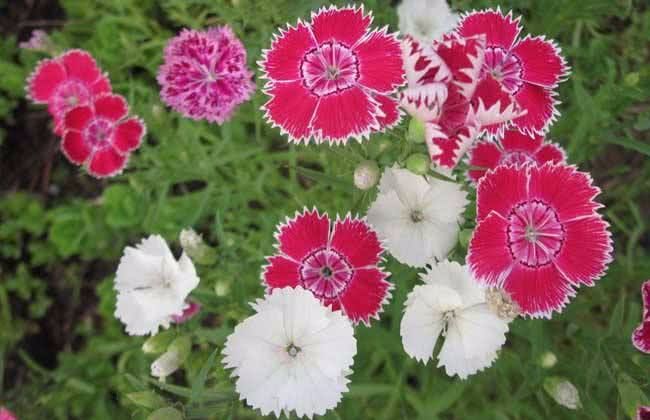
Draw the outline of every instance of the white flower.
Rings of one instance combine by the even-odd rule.
[[[160,326],[168,329],[173,315],[181,315],[186,305],[185,300],[191,291],[198,285],[199,281],[194,265],[188,256],[183,254],[177,262],[164,239],[157,235],[151,235],[135,247],[126,247],[117,270],[114,287],[117,291],[117,302],[115,316],[125,324],[127,333],[131,335],[156,334]]]
[[[278,418],[283,411],[288,416],[291,411],[295,411],[298,417],[320,415],[337,405],[347,388],[348,378],[356,350],[356,342],[350,322],[340,311],[334,312],[320,303],[311,292],[298,288],[276,289],[269,295],[252,305],[257,313],[241,322],[228,338],[223,351],[224,357],[223,362],[226,367],[234,369],[233,376],[237,376],[236,389],[242,399],[265,415],[273,412]]]
[[[367,214],[367,220],[385,241],[389,251],[399,262],[416,267],[422,267],[434,258],[440,260],[444,259],[457,242],[462,215],[467,204],[466,192],[462,191],[460,185],[455,183],[416,175],[405,169],[394,167],[385,169],[381,179],[377,198],[371,205]]]
[[[425,283],[414,288],[407,298],[405,312],[401,322],[400,331],[404,348],[407,354],[415,359],[426,363],[432,358],[436,342],[441,334],[444,338],[444,343],[438,355],[438,367],[444,367],[449,376],[457,375],[463,379],[491,365],[497,357],[497,352],[506,341],[505,335],[508,330],[508,323],[489,310],[485,300],[485,292],[474,280],[466,267],[454,262],[445,261],[433,265],[431,269],[421,276]]]
[[[193,249],[197,248],[203,244],[203,240],[200,234],[199,234],[192,228],[182,229],[179,236],[179,241],[183,249],[187,252],[189,252],[188,249]]]
[[[403,0],[401,4],[397,7],[397,11],[399,19],[399,29],[402,34],[409,35],[422,42],[430,43],[434,40],[441,39],[443,34],[452,30],[458,22],[458,14],[452,13],[446,0]]]

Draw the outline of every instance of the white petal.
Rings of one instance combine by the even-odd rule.
[[[438,367],[444,367],[447,375],[451,376],[458,375],[461,379],[465,379],[469,376],[491,365],[497,356],[497,352],[486,353],[478,357],[465,357],[461,333],[454,323],[450,323],[448,327],[444,343],[438,356]]]
[[[159,327],[168,328],[171,320],[172,315],[180,315],[184,309],[185,302],[167,290],[163,289],[142,289],[119,292],[117,298],[115,316],[125,324],[127,333],[131,335],[137,335],[156,334]]]
[[[466,192],[462,190],[460,184],[436,179],[430,179],[430,187],[426,194],[423,201],[425,206],[422,211],[427,214],[433,219],[441,223],[446,223],[457,224],[461,215],[463,214],[468,203]]]
[[[485,294],[484,290],[472,276],[467,267],[456,262],[446,260],[434,264],[424,273],[420,274],[421,279],[427,284],[442,285],[454,289],[461,297],[464,306],[466,307],[485,302]]]
[[[456,316],[453,321],[456,325],[461,334],[465,356],[470,358],[475,357],[481,357],[487,354],[495,353],[506,343],[506,337],[505,335],[508,331],[508,322],[500,318],[490,310],[485,303],[472,306],[458,311]]]
[[[159,235],[151,235],[140,242],[136,247],[139,250],[148,255],[161,257],[166,256],[172,256],[171,250],[169,248],[165,240]]]
[[[391,168],[386,168],[380,181],[379,189],[381,193],[386,193],[393,190],[406,208],[411,209],[419,208],[422,200],[429,188],[429,184],[426,179],[422,176],[417,175],[408,170],[394,166]]]
[[[401,33],[410,35],[423,42],[429,42],[441,38],[443,34],[453,29],[458,21],[458,16],[451,12],[446,0],[403,0],[397,9],[399,20],[399,28]]]

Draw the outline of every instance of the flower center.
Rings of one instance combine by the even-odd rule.
[[[355,85],[359,77],[359,68],[358,59],[355,53],[345,45],[337,42],[328,42],[308,52],[303,58],[300,68],[302,78],[305,85],[312,93],[318,96],[324,96],[339,92]]]
[[[286,348],[287,353],[290,357],[295,358],[297,355],[301,350],[302,349],[296,346],[293,343],[289,345]]]
[[[540,201],[535,200],[521,203],[512,210],[508,217],[508,246],[513,258],[525,266],[536,268],[551,263],[561,250],[566,234],[555,210],[550,206]]]
[[[332,249],[321,248],[313,252],[303,259],[300,266],[300,278],[304,287],[312,291],[316,297],[331,299],[337,297],[347,286],[353,275],[353,270],[351,265],[347,261],[343,255]]]
[[[56,112],[62,115],[67,111],[79,105],[83,105],[89,102],[90,93],[84,84],[77,81],[71,80],[61,84],[54,95],[52,100],[54,101],[53,105]]]
[[[112,133],[113,128],[113,124],[109,121],[105,119],[98,119],[93,120],[85,129],[86,138],[90,144],[94,148],[102,148],[108,145],[108,140]]]
[[[526,152],[522,151],[512,151],[508,152],[504,152],[500,159],[500,164],[503,165],[517,165],[517,166],[532,162],[536,162],[535,161],[532,156]]]
[[[419,223],[423,221],[424,219],[424,215],[422,211],[418,210],[412,210],[410,214],[410,218],[413,223]]]
[[[522,75],[523,73],[521,64],[517,56],[508,53],[508,51],[499,47],[487,47],[485,53],[485,62],[483,72],[487,72],[498,81],[512,94],[516,94],[523,84]]]

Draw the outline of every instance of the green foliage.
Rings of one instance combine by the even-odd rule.
[[[358,163],[371,158],[382,166],[407,162],[426,150],[413,126],[407,142],[408,122],[389,134],[373,136],[369,142],[334,148],[323,146],[292,146],[264,122],[259,107],[266,99],[260,88],[250,102],[241,106],[233,120],[221,126],[183,119],[161,103],[155,78],[166,40],[181,28],[229,24],[244,41],[252,69],[277,28],[326,3],[314,0],[87,0],[59,0],[67,20],[51,34],[58,48],[89,49],[109,74],[114,88],[148,124],[147,142],[133,156],[125,174],[104,183],[83,175],[62,159],[54,162],[51,183],[60,189],[60,195],[36,195],[33,189],[4,194],[0,201],[0,379],[0,400],[25,419],[118,418],[152,419],[257,418],[234,394],[232,381],[220,362],[220,349],[236,323],[252,313],[247,303],[263,294],[259,278],[265,255],[271,254],[275,224],[307,205],[335,214],[364,213],[374,193],[355,190],[351,176]],[[405,296],[417,281],[417,272],[387,259],[396,288],[381,320],[373,328],[357,327],[358,348],[350,390],[339,407],[323,418],[429,419],[446,418],[525,419],[572,418],[608,419],[630,417],[637,404],[648,403],[650,359],[633,350],[629,337],[641,317],[639,286],[650,274],[648,231],[650,186],[650,50],[650,9],[641,1],[506,0],[500,6],[523,14],[524,31],[557,39],[573,68],[571,79],[561,85],[562,115],[549,136],[567,148],[571,161],[592,172],[599,185],[616,240],[616,261],[597,287],[583,289],[565,312],[549,321],[519,319],[512,324],[509,342],[493,367],[465,381],[451,380],[431,363],[423,367],[405,356],[398,332]],[[178,232],[191,226],[201,233],[213,253],[209,264],[198,265],[201,283],[192,296],[204,306],[200,316],[172,330],[164,348],[178,335],[191,339],[192,350],[181,371],[161,382],[150,377],[150,364],[158,355],[142,352],[143,339],[127,336],[114,317],[115,299],[112,277],[123,248],[150,233],[161,233],[178,252]],[[14,35],[0,40],[0,151],[5,152],[23,139],[3,135],[44,109],[25,104],[23,83],[42,53],[18,51]],[[575,413],[556,404],[543,389],[546,378],[567,377],[579,390],[583,408]],[[364,1],[378,25],[396,25],[395,11],[388,0]],[[452,3],[460,10],[496,5],[486,0],[460,0]],[[472,230],[464,229],[453,258],[462,260]],[[555,366],[545,369],[537,360],[549,350],[559,358]],[[470,204],[466,217],[472,221],[474,210]]]

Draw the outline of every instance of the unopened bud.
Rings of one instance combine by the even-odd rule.
[[[142,391],[140,392],[134,392],[126,394],[127,398],[136,405],[150,409],[155,409],[160,407],[164,405],[164,399],[153,391]]]
[[[518,316],[521,312],[518,304],[514,302],[508,293],[502,289],[491,288],[486,291],[486,301],[489,308],[492,311],[504,320],[512,320]]]
[[[581,403],[578,390],[573,384],[564,378],[556,377],[549,377],[544,380],[544,388],[549,395],[559,404],[567,408],[574,410],[581,408]]]
[[[216,256],[215,250],[213,249],[205,243],[201,235],[191,228],[181,230],[179,237],[179,240],[184,252],[194,261],[199,264],[208,265],[214,263]]]
[[[177,324],[185,323],[195,316],[195,315],[199,313],[201,309],[201,305],[198,303],[190,301],[191,302],[186,302],[186,306],[181,315],[172,315],[172,321]]]
[[[222,281],[217,281],[214,288],[215,293],[218,297],[222,297],[227,295],[228,294],[230,290],[230,286],[229,285],[226,281],[220,280]]]
[[[159,354],[165,352],[169,346],[176,336],[176,332],[172,330],[167,330],[159,333],[147,339],[144,343],[142,347],[143,352],[149,354]]]
[[[376,162],[371,160],[367,160],[360,163],[356,168],[354,172],[354,184],[358,189],[363,190],[367,190],[375,186],[379,179],[379,168]]]
[[[425,126],[423,122],[416,118],[412,118],[409,123],[407,134],[407,139],[414,143],[425,143]]]
[[[406,168],[410,171],[418,175],[424,175],[428,173],[430,169],[430,159],[426,155],[419,153],[412,155],[408,157],[405,163]]]
[[[166,352],[153,362],[151,366],[151,375],[162,379],[168,376],[178,370],[187,358],[191,350],[191,339],[187,336],[182,336],[176,338],[169,346]]]
[[[550,369],[556,365],[558,360],[555,354],[549,351],[547,351],[540,356],[539,362],[542,367],[546,369]]]

